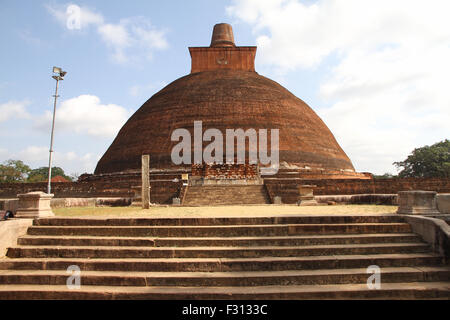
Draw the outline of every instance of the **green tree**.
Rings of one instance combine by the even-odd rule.
[[[373,178],[376,179],[388,179],[395,178],[396,176],[390,173],[385,173],[382,175],[373,175]]]
[[[14,160],[10,159],[0,164],[0,183],[20,182],[24,182],[26,180],[27,176],[31,170],[31,168],[20,160]]]
[[[436,143],[432,145],[414,149],[412,153],[408,156],[406,160],[399,162],[392,163],[398,168],[404,168],[399,174],[399,177],[420,177],[426,178],[437,177],[450,178],[450,140],[446,139],[446,140]]]
[[[31,170],[28,176],[27,182],[38,182],[47,181],[48,179],[48,167],[42,167],[35,169]],[[68,180],[68,181],[72,181],[72,178],[66,175],[63,169],[59,167],[52,167],[51,177],[60,176],[61,176]]]

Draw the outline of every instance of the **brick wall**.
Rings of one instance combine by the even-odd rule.
[[[265,184],[271,200],[277,195],[282,196],[283,203],[296,203],[298,195],[297,184],[316,184],[315,195],[338,195],[361,194],[395,194],[399,191],[412,190],[420,190],[435,191],[439,193],[450,193],[450,179],[441,179],[437,178],[429,179],[409,178],[407,179],[376,179],[372,180],[350,179],[303,180],[299,179],[265,179]],[[140,185],[140,179],[125,181],[120,179],[116,181],[93,181],[62,183],[53,183],[52,188],[55,198],[112,197],[134,197],[131,187]],[[170,178],[165,180],[151,180],[151,202],[172,204],[172,198],[180,196],[182,181],[173,182]],[[15,198],[17,194],[33,191],[41,191],[46,192],[47,183],[20,183],[0,184],[0,198]]]
[[[106,197],[115,197],[130,198],[134,197],[134,193],[130,187],[139,185],[136,181],[126,182],[100,182],[82,182],[52,183],[52,192],[56,198],[83,198]],[[181,182],[163,181],[158,181],[154,180],[150,182],[151,188],[151,202],[156,203],[167,204],[172,203],[172,198],[178,196],[181,186]],[[17,194],[35,191],[47,191],[47,183],[11,183],[9,184],[0,184],[0,198],[15,198]]]
[[[375,179],[371,180],[361,179],[327,179],[323,180],[287,179],[265,179],[265,184],[271,200],[276,196],[281,196],[284,203],[295,203],[298,198],[298,193],[297,184],[311,184],[317,186],[314,191],[314,195],[339,195],[362,194],[395,194],[399,191],[416,190],[435,191],[439,193],[450,193],[450,179],[438,178],[405,178],[403,179],[397,178],[395,179]]]
[[[214,178],[219,179],[258,179],[258,166],[253,164],[192,164],[192,176],[199,176],[208,179]]]
[[[192,60],[191,65],[191,73],[222,69],[240,70],[249,71],[255,71],[254,63],[256,51],[256,47],[190,47],[189,49]]]

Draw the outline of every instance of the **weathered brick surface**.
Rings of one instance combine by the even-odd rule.
[[[197,47],[190,47],[189,50],[192,58],[191,73],[221,69],[227,69],[249,71],[255,71],[254,63],[256,52],[256,47],[245,47],[223,48]]]
[[[96,174],[119,172],[140,168],[140,158],[142,154],[150,154],[153,168],[176,168],[171,159],[171,150],[180,141],[171,141],[171,135],[174,130],[180,128],[187,129],[193,138],[194,121],[203,121],[203,131],[212,128],[218,129],[224,136],[227,129],[268,129],[279,129],[279,161],[303,167],[319,168],[325,172],[336,171],[343,177],[351,176],[354,171],[353,165],[325,124],[309,106],[276,82],[262,76],[254,71],[254,62],[256,47],[236,47],[233,42],[230,28],[223,27],[213,37],[212,46],[189,48],[192,59],[192,73],[174,81],[153,96],[139,108],[121,129],[114,141],[98,163],[95,170]],[[193,155],[194,145],[192,140],[191,149]],[[268,133],[268,144],[272,143]],[[204,142],[203,149],[210,143]],[[246,152],[250,149],[247,143]]]
[[[254,179],[258,178],[258,166],[251,164],[192,164],[192,176],[197,176],[206,178],[229,179]]]

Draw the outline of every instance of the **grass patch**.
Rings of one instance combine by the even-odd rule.
[[[161,206],[153,207],[144,211],[138,207],[82,207],[62,208],[52,209],[56,216],[61,217],[104,217],[108,216],[125,217],[215,217],[238,216],[271,216],[275,215],[316,214],[334,215],[353,214],[391,214],[396,212],[398,206],[376,205],[348,205],[318,206],[304,207],[292,205],[254,205],[250,206],[224,206],[202,207],[183,207]]]

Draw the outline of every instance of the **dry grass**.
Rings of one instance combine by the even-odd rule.
[[[88,217],[105,217],[109,216],[124,217],[217,217],[240,216],[263,216],[286,215],[297,215],[301,214],[310,215],[330,215],[353,214],[392,214],[397,210],[397,206],[375,205],[341,205],[327,206],[301,207],[293,205],[256,205],[252,206],[225,206],[203,207],[185,207],[159,206],[153,207],[147,210],[143,210],[137,207],[77,207],[52,209],[56,216],[63,217],[73,217],[77,216]]]

